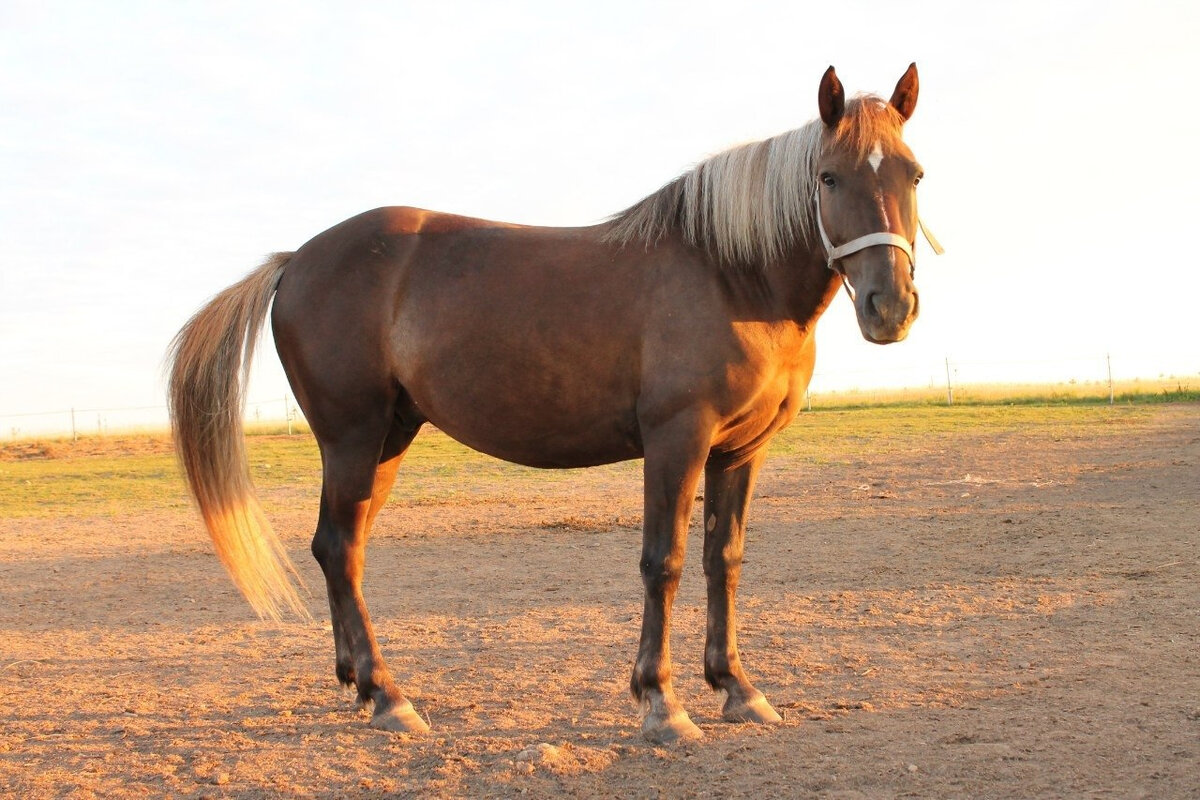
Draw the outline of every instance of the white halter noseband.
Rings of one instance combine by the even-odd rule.
[[[814,192],[817,225],[827,256],[827,267],[841,276],[843,284],[852,300],[856,297],[844,271],[833,264],[837,260],[872,246],[895,246],[908,256],[912,270],[915,272],[915,258],[912,244],[901,235],[891,232],[876,232],[863,235],[836,247],[831,242],[823,224],[820,200],[819,186]],[[918,226],[936,255],[944,254],[944,249],[922,221],[918,217]]]

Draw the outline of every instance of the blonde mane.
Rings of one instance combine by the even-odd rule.
[[[890,104],[875,95],[861,95],[850,100],[837,127],[832,131],[819,119],[770,139],[738,146],[709,157],[673,181],[611,219],[606,240],[624,245],[637,240],[651,246],[670,232],[679,232],[688,243],[701,248],[723,264],[754,265],[776,260],[800,244],[815,242],[816,226],[812,198],[816,188],[815,163],[827,147],[850,148],[861,162],[878,141],[885,149],[901,135],[904,120]]]

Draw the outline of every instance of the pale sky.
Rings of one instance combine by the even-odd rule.
[[[880,348],[862,341],[849,301],[840,296],[819,325],[816,389],[836,385],[922,385],[951,357],[967,380],[1067,378],[1073,368],[1100,379],[1106,352],[1119,378],[1200,373],[1200,246],[1191,240],[1200,216],[1200,49],[1198,4],[1185,2],[836,2],[728,2],[232,3],[0,2],[0,426],[13,414],[81,407],[161,406],[163,352],[171,336],[201,304],[277,250],[291,250],[348,216],[379,205],[411,205],[522,223],[575,225],[601,222],[715,151],[800,126],[817,114],[815,91],[824,68],[833,63],[848,91],[888,95],[910,61],[918,62],[922,92],[905,137],[927,170],[920,191],[921,215],[948,248],[943,258],[917,244],[922,314],[905,343]],[[268,339],[250,397],[280,397],[287,386]]]

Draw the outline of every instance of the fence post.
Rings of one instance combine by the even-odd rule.
[[[953,392],[951,380],[951,373],[948,355],[945,360],[946,379],[947,387],[947,405],[952,407],[953,401]]]
[[[288,394],[287,396],[286,392],[283,398],[285,417],[287,421],[287,431],[289,436],[293,435],[292,416],[289,404]]]
[[[1111,354],[1106,352],[1106,359],[1109,394],[1109,404],[1114,406],[1114,390],[1111,365]]]
[[[77,443],[78,437],[77,432],[75,410],[73,406],[70,412],[72,432],[72,441]]]

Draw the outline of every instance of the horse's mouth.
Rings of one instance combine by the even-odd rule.
[[[864,338],[869,342],[880,345],[885,345],[900,342],[907,338],[908,332],[907,327],[896,335],[881,338],[877,338],[863,331]]]
[[[859,316],[859,326],[864,339],[874,344],[884,345],[899,342],[906,339],[916,318],[915,308],[913,312],[899,323],[882,320],[876,317],[863,319],[863,314]]]

